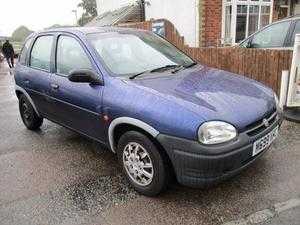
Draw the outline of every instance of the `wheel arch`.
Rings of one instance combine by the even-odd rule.
[[[175,173],[174,166],[167,152],[158,140],[157,136],[161,133],[151,126],[139,120],[131,118],[124,117],[116,119],[114,119],[109,128],[109,142],[111,150],[116,154],[118,141],[121,136],[128,131],[136,131],[141,133],[148,137],[154,144],[157,148],[161,154],[166,163],[166,164],[170,170],[171,174],[171,179],[176,178]]]
[[[33,101],[29,94],[26,91],[26,90],[21,87],[17,85],[15,85],[15,91],[16,95],[18,98],[19,99],[21,95],[27,96],[25,97],[28,99],[36,113],[40,118],[40,115],[36,107],[36,106]]]
[[[153,138],[155,139],[159,134],[160,132],[148,124],[140,120],[128,117],[119,117],[121,118],[114,119],[111,123],[109,127],[108,132],[109,144],[111,149],[115,154],[116,152],[116,148],[117,140],[121,135],[117,132],[120,131],[122,132],[125,128],[126,131],[131,130],[136,130],[141,131],[147,134]]]

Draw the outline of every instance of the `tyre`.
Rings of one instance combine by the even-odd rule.
[[[169,182],[170,175],[170,170],[167,165],[166,161],[153,142],[145,135],[139,132],[134,131],[130,131],[122,135],[118,143],[118,152],[117,152],[119,161],[128,180],[135,190],[141,194],[148,196],[155,196],[164,191],[167,187]]]
[[[25,126],[30,130],[36,130],[40,128],[43,122],[43,119],[38,116],[29,100],[27,99],[25,95],[21,95],[19,99],[19,109],[22,120]]]

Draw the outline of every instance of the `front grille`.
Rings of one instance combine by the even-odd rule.
[[[251,124],[246,127],[246,133],[250,136],[254,136],[262,132],[269,127],[273,125],[274,122],[276,122],[277,116],[278,115],[276,109],[275,112],[273,111],[267,115],[267,116],[260,120],[256,121],[256,122]],[[268,126],[266,126],[266,121],[268,124]]]

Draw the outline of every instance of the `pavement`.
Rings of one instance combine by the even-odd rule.
[[[19,115],[17,99],[14,94],[13,78],[3,64],[0,70],[0,225],[106,225],[121,224],[125,225],[158,224],[197,224],[201,225],[246,224],[300,225],[300,153],[300,124],[284,122],[279,137],[266,155],[256,162],[253,166],[236,177],[215,187],[203,190],[184,187],[174,183],[167,192],[155,198],[149,198],[139,195],[130,187],[122,174],[116,158],[106,147],[94,142],[49,121],[45,121],[40,131],[32,132],[25,128]]]
[[[299,220],[300,216],[300,208],[295,208],[290,211],[286,212],[286,213],[279,216],[271,220],[271,221],[267,223],[265,224],[280,225],[290,225],[295,224],[299,225],[300,224]],[[298,222],[294,221],[296,217],[297,219],[298,217]]]

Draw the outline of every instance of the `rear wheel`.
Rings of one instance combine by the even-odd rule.
[[[157,148],[153,142],[145,135],[141,133],[134,131],[130,131],[122,135],[118,143],[118,158],[123,168],[123,170],[130,183],[134,188],[138,192],[144,195],[149,196],[153,196],[157,195],[166,189],[168,184],[169,178],[169,169],[162,155]]]
[[[29,100],[27,99],[25,95],[21,95],[19,99],[19,109],[22,120],[25,126],[30,130],[36,130],[40,128],[43,122],[43,119],[38,116]]]

